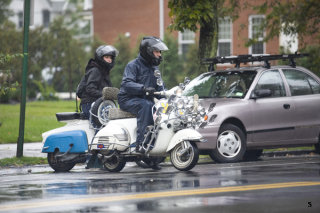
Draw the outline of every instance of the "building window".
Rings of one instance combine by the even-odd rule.
[[[219,20],[219,31],[218,50],[218,55],[221,56],[227,56],[231,55],[232,39],[232,26],[231,19],[228,17],[224,18]]]
[[[255,39],[257,42],[251,46],[249,48],[249,53],[252,54],[264,54],[265,52],[265,45],[263,41],[264,34],[264,30],[261,30],[261,24],[262,24],[264,20],[264,16],[258,15],[254,15],[256,16],[250,16],[249,19],[249,38],[251,39]]]
[[[50,11],[48,10],[43,10],[42,13],[43,25],[45,28],[49,27],[50,21]]]
[[[23,12],[21,11],[19,12],[18,13],[18,28],[23,28],[23,21],[24,17],[23,16]]]
[[[184,32],[179,32],[179,54],[186,55],[186,54],[188,51],[190,45],[195,43],[195,33],[189,30],[184,30]]]

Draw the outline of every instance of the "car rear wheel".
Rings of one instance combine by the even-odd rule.
[[[211,158],[215,161],[219,163],[231,163],[240,161],[244,158],[243,157],[246,150],[246,138],[244,133],[238,126],[231,124],[226,124],[222,125],[219,131],[218,137],[215,149],[209,154]]]

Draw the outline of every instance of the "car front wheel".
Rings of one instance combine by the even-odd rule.
[[[215,161],[219,163],[230,163],[237,162],[241,161],[243,157],[246,150],[246,138],[244,133],[238,126],[231,124],[226,124],[222,125],[219,131],[218,137],[215,149],[209,154],[211,158]]]

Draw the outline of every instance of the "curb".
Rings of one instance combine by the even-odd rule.
[[[262,156],[267,157],[275,157],[292,156],[309,155],[314,155],[318,153],[315,153],[315,150],[311,149],[309,150],[300,150],[284,151],[264,151],[262,154]]]

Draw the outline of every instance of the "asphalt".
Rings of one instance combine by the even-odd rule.
[[[264,151],[262,155],[262,156],[267,157],[281,157],[286,156],[307,155],[311,155],[315,154],[313,149],[311,148],[307,150],[292,150],[286,151],[288,150],[280,151]],[[30,157],[47,157],[47,153],[41,153],[42,143],[40,142],[37,142],[33,143],[24,143],[23,148],[23,156]],[[15,157],[17,152],[17,144],[0,144],[0,159],[7,158]]]

